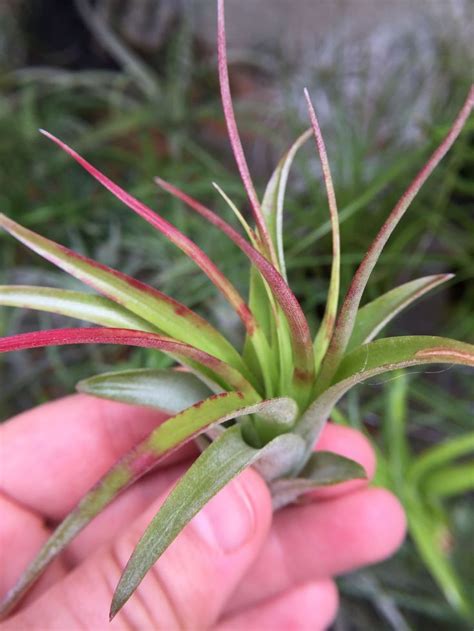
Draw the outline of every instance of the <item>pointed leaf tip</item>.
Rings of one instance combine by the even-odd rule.
[[[322,392],[330,383],[341,361],[350,339],[353,329],[358,309],[364,292],[372,272],[388,240],[423,185],[439,163],[450,149],[464,127],[474,105],[474,86],[473,86],[446,135],[405,191],[380,229],[356,271],[348,289],[339,313],[330,347],[324,361],[319,381],[318,392]]]
[[[233,307],[250,335],[255,328],[255,321],[245,302],[229,279],[223,274],[199,246],[198,246],[188,237],[160,215],[131,195],[89,162],[70,146],[49,132],[44,132],[47,137],[75,160],[89,174],[120,201],[160,232],[171,242],[185,253],[207,276]]]

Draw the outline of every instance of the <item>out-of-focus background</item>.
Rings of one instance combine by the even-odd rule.
[[[232,221],[210,182],[216,181],[247,211],[246,201],[228,146],[218,96],[214,37],[215,5],[207,0],[0,0],[0,210],[37,231],[152,284],[205,314],[237,341],[240,335],[238,323],[192,263],[99,187],[36,130],[45,127],[85,153],[98,166],[189,234],[245,293],[248,273],[239,252],[193,217],[180,204],[158,192],[151,178],[159,174],[207,202]],[[232,90],[247,155],[260,192],[280,154],[308,124],[302,89],[308,86],[320,117],[333,171],[340,210],[343,250],[343,290],[370,241],[397,199],[448,127],[474,78],[474,8],[468,0],[226,0]],[[377,482],[395,490],[407,509],[411,534],[395,559],[340,579],[342,606],[334,631],[378,629],[472,629],[474,593],[474,416],[471,372],[447,367],[401,373],[364,386],[348,395],[336,412],[333,420],[360,428],[372,439],[380,455]],[[388,332],[438,334],[474,342],[474,125],[471,119],[462,136],[430,180],[391,239],[367,290],[367,300],[405,281],[430,273],[455,272],[456,278],[395,321]],[[166,360],[141,350],[125,352],[114,347],[68,347],[0,356],[0,419],[72,391],[78,379],[119,366],[164,366]],[[315,326],[322,313],[330,268],[330,237],[319,166],[312,146],[306,147],[292,172],[286,209],[285,236],[290,281]],[[75,287],[79,284],[0,234],[0,283]],[[0,335],[64,325],[65,318],[1,308]]]

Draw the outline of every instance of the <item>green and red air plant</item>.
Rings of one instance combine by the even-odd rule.
[[[246,336],[242,351],[234,348],[218,330],[183,304],[126,275],[80,255],[37,234],[0,215],[0,226],[28,247],[97,291],[101,296],[57,289],[16,286],[0,287],[0,305],[26,307],[71,316],[100,326],[26,333],[0,339],[0,352],[55,345],[101,343],[144,347],[168,354],[186,370],[130,370],[95,376],[78,384],[78,389],[91,395],[165,410],[172,416],[123,457],[86,495],[58,528],[4,599],[1,610],[4,615],[15,606],[46,567],[81,530],[124,489],[185,443],[198,438],[202,453],[182,477],[144,533],[126,567],[112,600],[111,617],[123,606],[148,571],[185,526],[215,494],[246,467],[254,465],[267,480],[277,510],[313,488],[365,476],[359,464],[330,452],[313,452],[314,445],[333,407],[350,388],[373,376],[404,367],[435,363],[474,365],[474,346],[454,340],[430,336],[404,336],[372,340],[390,319],[423,294],[452,277],[448,274],[426,277],[406,283],[359,308],[365,286],[387,240],[418,191],[459,134],[474,104],[473,88],[444,140],[411,184],[382,227],[360,265],[338,312],[340,245],[337,208],[328,159],[314,108],[306,91],[311,128],[299,137],[280,161],[260,202],[251,178],[236,125],[228,79],[223,0],[218,0],[218,61],[223,108],[231,144],[257,228],[251,227],[225,193],[215,185],[242,224],[246,237],[204,205],[159,178],[156,182],[228,236],[251,261],[248,303],[206,254],[177,228],[114,183],[72,149],[48,132],[42,132],[68,153],[103,186],[176,245],[199,266],[235,310],[245,329]],[[289,170],[298,149],[313,135],[321,161],[333,233],[333,259],[326,311],[314,340],[299,303],[287,283],[282,232],[284,197]]]

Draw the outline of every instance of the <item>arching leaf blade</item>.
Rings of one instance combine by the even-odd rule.
[[[335,376],[333,385],[315,399],[297,424],[296,430],[309,444],[313,444],[319,435],[332,409],[346,392],[356,385],[371,377],[401,368],[434,363],[474,366],[474,345],[436,336],[401,336],[377,340],[356,348],[344,358]]]
[[[279,270],[286,281],[286,268],[284,255],[283,238],[283,219],[284,201],[289,173],[295,157],[298,151],[312,135],[312,130],[308,129],[294,142],[281,159],[273,173],[267,185],[262,202],[262,212],[277,253],[279,266]]]
[[[298,477],[278,479],[269,486],[272,494],[273,506],[275,510],[295,501],[301,496],[320,487],[328,486],[355,479],[363,479],[367,477],[365,470],[361,465],[353,460],[332,452],[317,451],[312,454]]]
[[[453,278],[453,274],[440,274],[425,277],[405,283],[387,292],[359,309],[355,322],[353,331],[346,352],[351,352],[356,347],[369,342],[394,318],[404,309],[409,306],[415,301],[439,285]]]
[[[211,392],[194,374],[175,370],[139,369],[104,373],[81,381],[76,386],[78,391],[84,393],[101,398],[118,401],[134,405],[141,405],[161,410],[170,414],[175,414],[210,396]]]
[[[248,331],[252,331],[255,326],[254,318],[247,305],[235,287],[230,281],[218,268],[201,248],[172,224],[150,208],[128,193],[95,167],[68,145],[50,133],[44,130],[40,130],[44,135],[54,142],[75,160],[79,164],[98,182],[118,199],[165,236],[171,242],[184,252],[207,276],[234,309]]]
[[[44,258],[129,311],[152,324],[167,335],[211,353],[246,372],[241,359],[237,352],[225,338],[205,320],[181,303],[167,296],[161,292],[122,273],[92,260],[27,229],[4,215],[0,214],[0,226],[29,248]]]
[[[249,395],[257,396],[253,386],[243,377],[241,373],[229,365],[197,348],[164,336],[152,333],[122,329],[102,328],[92,328],[81,328],[57,329],[27,333],[0,338],[0,353],[27,349],[76,344],[116,344],[154,349],[165,353],[176,359],[182,363],[198,370],[218,383],[225,390],[235,389]]]
[[[272,294],[268,299],[278,304],[288,323],[288,329],[293,352],[294,363],[293,386],[296,391],[295,395],[303,399],[307,398],[309,387],[313,380],[314,372],[313,346],[308,324],[304,314],[298,301],[284,279],[273,264],[257,250],[230,225],[204,205],[173,185],[161,179],[158,181],[162,187],[182,201],[212,224],[216,226],[234,242],[255,266],[265,282]],[[262,354],[262,348],[264,357],[268,357],[268,342],[264,337],[263,332],[260,327],[247,336],[255,347],[256,352]],[[262,366],[268,366],[268,362],[264,361]]]
[[[338,307],[340,284],[340,266],[341,262],[340,243],[340,232],[338,211],[332,177],[324,140],[316,114],[307,89],[304,89],[313,132],[321,164],[324,183],[328,200],[332,237],[332,257],[330,281],[324,315],[314,342],[314,353],[315,369],[317,373],[331,341],[335,325]]]
[[[228,429],[204,451],[176,485],[147,528],[134,551],[124,571],[115,592],[111,608],[111,619],[115,616],[136,589],[149,569],[189,522],[203,507],[216,494],[231,480],[261,457],[298,439],[293,434],[285,434],[278,437],[261,449],[255,449],[244,442],[239,425]]]
[[[107,327],[120,328],[127,328],[152,332],[157,332],[158,329],[145,320],[135,315],[131,312],[102,296],[97,296],[77,291],[46,287],[24,286],[14,286],[0,286],[0,305],[12,307],[33,309],[75,318]]]
[[[355,273],[339,313],[331,343],[323,363],[319,381],[318,393],[322,391],[330,384],[346,350],[354,325],[361,299],[372,272],[388,240],[423,185],[453,144],[461,132],[474,106],[474,86],[472,86],[464,103],[446,136],[411,183],[394,208],[379,231]]]
[[[282,398],[264,401],[258,401],[239,392],[232,392],[213,396],[177,414],[152,431],[148,437],[124,456],[89,492],[57,528],[16,584],[6,595],[0,605],[0,616],[5,616],[21,599],[46,568],[79,532],[89,523],[121,492],[153,468],[164,458],[181,446],[216,424],[254,413],[266,414],[273,419],[286,424],[295,405],[291,400]],[[240,427],[235,427],[238,431],[240,436]]]

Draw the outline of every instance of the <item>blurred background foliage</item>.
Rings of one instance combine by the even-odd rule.
[[[37,231],[153,285],[205,314],[238,341],[239,323],[195,266],[98,186],[36,131],[43,126],[87,154],[91,161],[190,235],[245,292],[248,270],[237,250],[156,188],[151,178],[160,174],[232,219],[210,183],[215,180],[247,211],[246,201],[228,147],[218,96],[213,39],[214,5],[203,0],[78,0],[68,3],[57,0],[3,0],[0,7],[0,210]],[[283,149],[308,125],[301,89],[308,85],[320,117],[333,170],[341,217],[343,290],[375,232],[423,161],[445,132],[472,81],[474,22],[471,3],[462,1],[406,3],[345,0],[335,3],[301,1],[297,11],[289,0],[252,2],[244,13],[237,0],[227,0],[232,85],[246,151],[260,190]],[[341,579],[342,609],[334,630],[391,629],[472,629],[474,570],[474,417],[471,375],[460,368],[397,374],[350,393],[335,414],[335,421],[361,428],[372,439],[380,457],[377,482],[393,489],[405,504],[411,527],[408,541],[394,559]],[[431,273],[454,272],[456,278],[395,321],[388,333],[440,334],[474,342],[474,124],[472,119],[457,144],[433,175],[388,244],[367,291],[367,300],[407,280]],[[93,346],[24,352],[0,357],[0,418],[4,419],[35,404],[72,392],[77,380],[116,366],[158,366],[166,363],[158,354]],[[323,311],[330,269],[330,238],[326,204],[314,148],[308,144],[293,170],[286,209],[285,234],[290,280],[314,327]],[[0,282],[76,287],[76,282],[0,234]],[[0,309],[0,334],[64,325],[65,318]]]

